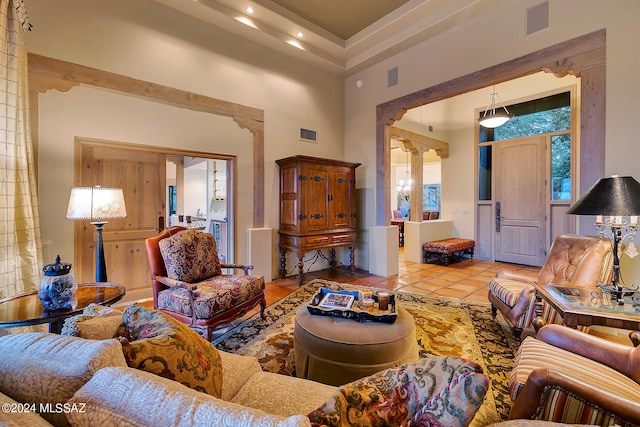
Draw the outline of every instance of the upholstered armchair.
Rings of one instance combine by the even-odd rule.
[[[607,426],[616,424],[622,426],[640,425],[640,348],[616,343],[559,325],[545,325],[538,332],[537,336],[524,339],[517,353],[509,380],[509,390],[511,398],[514,402],[510,414],[510,418],[534,419],[558,422]]]
[[[531,322],[536,315],[535,287],[532,282],[563,284],[584,287],[596,287],[598,283],[608,283],[612,273],[612,249],[610,239],[593,236],[560,235],[553,242],[544,264],[538,274],[526,274],[505,270],[499,271],[489,284],[488,298],[491,304],[494,318],[499,310],[512,326],[516,338],[520,339],[525,330],[525,336],[536,334]],[[537,308],[541,312],[544,323],[561,323],[562,320],[552,307],[541,301],[542,306]]]
[[[206,340],[211,341],[212,332],[215,327],[228,323],[243,315],[259,304],[262,318],[266,304],[264,293],[265,282],[263,276],[253,276],[248,273],[254,267],[234,264],[220,264],[213,234],[177,226],[163,229],[159,235],[146,239],[146,248],[153,290],[154,308],[163,312],[195,329],[203,329]],[[222,269],[239,269],[243,271],[242,275],[222,274]]]

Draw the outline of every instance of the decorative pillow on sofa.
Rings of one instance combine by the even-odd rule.
[[[361,427],[395,425],[402,426],[462,427],[468,425],[479,407],[488,388],[488,380],[479,365],[458,357],[429,357],[395,368],[388,369],[339,387],[335,394],[322,406],[308,415],[313,424],[333,427],[357,425]]]
[[[222,273],[219,260],[214,234],[202,232],[197,230],[184,230],[164,239],[159,242],[159,247],[166,269],[169,278],[189,283],[195,283],[209,278]]]
[[[120,325],[122,320],[122,312],[109,307],[92,303],[84,309],[82,313],[66,319],[61,331],[61,335],[75,336],[88,339],[99,340],[109,339],[114,337],[116,331]]]
[[[125,309],[122,318],[122,324],[116,333],[121,341],[125,358],[129,366],[177,381],[191,388],[217,397],[221,397],[222,379],[222,366],[220,354],[215,347],[186,325],[161,312],[147,309],[135,303]]]

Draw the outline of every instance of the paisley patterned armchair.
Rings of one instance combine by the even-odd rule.
[[[248,273],[254,267],[234,264],[220,264],[213,234],[177,226],[163,229],[159,235],[146,239],[146,248],[153,289],[154,308],[163,312],[195,329],[203,330],[205,338],[210,341],[214,327],[228,323],[243,315],[259,304],[261,317],[264,317],[265,300],[264,293],[265,282],[263,276],[253,276]],[[243,271],[243,275],[222,274],[222,269],[239,269]]]

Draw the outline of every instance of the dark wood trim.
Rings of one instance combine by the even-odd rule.
[[[580,146],[580,173],[581,193],[585,192],[596,180],[604,175],[606,97],[606,30],[602,29],[537,51],[527,55],[400,97],[377,106],[376,139],[376,201],[376,225],[390,225],[388,210],[390,203],[390,160],[389,156],[390,142],[390,133],[389,128],[395,121],[400,120],[407,110],[496,84],[542,71],[551,72],[560,77],[569,74],[581,77],[581,98],[580,121],[581,125]]]

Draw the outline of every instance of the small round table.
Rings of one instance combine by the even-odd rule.
[[[27,326],[49,323],[49,332],[60,333],[65,319],[81,313],[86,307],[92,303],[108,306],[120,300],[125,294],[125,288],[110,282],[79,284],[71,308],[56,310],[46,310],[40,302],[37,291],[25,293],[0,300],[0,328],[7,328]]]
[[[417,360],[419,352],[416,336],[415,322],[412,316],[401,306],[397,306],[398,317],[393,324],[369,321],[361,322],[351,319],[337,318],[310,314],[305,303],[296,313],[294,329],[294,344],[296,375],[301,378],[309,379],[330,385],[339,386],[371,374]]]

